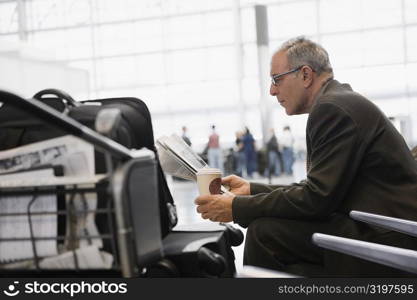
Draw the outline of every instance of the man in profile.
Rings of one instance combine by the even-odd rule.
[[[417,166],[404,140],[384,114],[370,101],[356,92],[347,84],[342,84],[333,79],[333,72],[326,49],[309,40],[301,37],[285,42],[272,58],[270,95],[275,96],[288,115],[309,114],[306,131],[307,155],[307,178],[299,183],[288,185],[267,185],[251,183],[234,175],[223,178],[222,183],[231,186],[231,194],[201,196],[196,199],[197,209],[204,219],[223,222],[233,221],[248,229],[245,242],[244,264],[280,270],[306,276],[401,276],[405,274],[398,270],[319,248],[312,243],[311,236],[315,232],[374,242],[417,250],[417,239],[392,231],[352,220],[349,216],[351,209],[417,221]]]

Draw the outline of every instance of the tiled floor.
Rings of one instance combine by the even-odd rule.
[[[167,180],[169,185],[177,207],[178,219],[178,225],[185,225],[199,223],[210,223],[211,221],[202,219],[196,211],[196,207],[193,200],[198,196],[198,192],[196,184],[193,182]],[[305,178],[305,162],[299,161],[294,164],[294,176],[287,176],[273,177],[271,183],[274,184],[287,184],[298,181]],[[237,271],[241,270],[243,258],[243,243],[242,245],[234,248],[236,259],[236,265]],[[268,179],[258,176],[253,179],[254,182],[268,183]],[[234,226],[239,227],[244,232],[246,231],[235,223]]]

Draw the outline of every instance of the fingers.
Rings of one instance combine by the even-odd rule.
[[[209,214],[208,213],[204,213],[200,215],[202,216],[201,217],[204,219],[209,219]]]
[[[212,220],[213,216],[213,213],[209,211],[210,202],[213,200],[214,196],[215,195],[204,195],[196,198],[195,201],[194,201],[197,206],[196,209],[197,213],[201,214],[201,217],[204,219],[208,219]]]
[[[234,175],[230,175],[225,177],[224,177],[220,180],[222,180],[222,184],[230,185],[230,183],[234,180],[238,178],[238,176]]]
[[[224,194],[232,196],[235,196],[235,194],[231,192],[225,188],[226,189],[221,190],[223,191],[223,195]]]
[[[202,216],[208,212],[208,205],[210,201],[212,201],[213,196],[209,195],[204,195],[196,198],[194,202],[197,205],[196,210],[198,213],[202,214]]]
[[[214,222],[219,221],[219,218],[215,216],[211,215],[208,214],[208,213],[204,213],[201,215],[203,219],[209,219],[209,220]]]
[[[201,214],[202,213],[206,213],[208,211],[207,206],[205,206],[199,205],[201,206],[197,206],[196,211]]]
[[[211,201],[212,196],[210,195],[202,195],[204,196],[200,196],[195,199],[194,203],[197,205],[202,205],[207,203]]]

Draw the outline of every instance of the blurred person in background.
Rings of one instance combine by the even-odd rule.
[[[286,110],[287,115],[309,114],[306,129],[307,161],[307,179],[288,185],[271,185],[251,183],[240,177],[233,175],[223,178],[222,183],[230,187],[231,194],[199,196],[195,201],[202,218],[218,222],[234,222],[244,227],[248,227],[245,240],[244,264],[273,269],[309,277],[328,276],[372,277],[411,276],[405,272],[337,252],[325,250],[314,245],[311,240],[312,234],[317,232],[408,249],[417,249],[417,238],[354,220],[348,214],[354,210],[417,221],[417,165],[403,137],[376,105],[355,91],[347,84],[343,84],[333,79],[333,72],[327,51],[320,45],[303,37],[286,41],[271,59],[271,82],[270,92]]]
[[[210,167],[220,169],[222,173],[224,172],[223,163],[223,156],[222,151],[220,147],[220,141],[219,143],[220,138],[216,131],[216,129],[215,125],[211,125],[212,132],[210,136],[209,135],[209,140],[207,145],[208,147],[208,163]]]
[[[192,144],[190,139],[187,134],[187,128],[188,127],[184,126],[182,128],[182,138],[187,145],[191,147]]]
[[[235,145],[236,165],[235,174],[239,176],[243,176],[243,171],[245,167],[246,163],[245,152],[244,154],[243,143],[243,138],[244,132],[242,131],[237,131],[235,134],[236,138],[235,141]]]
[[[257,168],[257,158],[256,154],[255,141],[248,127],[245,127],[245,132],[242,138],[243,146],[243,151],[245,155],[246,169],[248,178],[252,178],[253,174],[253,172],[255,172]]]
[[[285,173],[288,175],[292,175],[293,174],[294,154],[293,148],[294,140],[289,126],[285,126],[283,129],[282,135],[280,138],[280,142],[282,149],[283,168]]]
[[[268,177],[271,173],[272,174],[276,176],[280,176],[281,172],[281,167],[279,147],[278,141],[273,128],[270,128],[270,136],[268,141],[266,145],[267,157],[268,164],[266,169],[265,170],[264,176]]]

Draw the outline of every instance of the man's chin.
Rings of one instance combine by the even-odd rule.
[[[285,111],[288,116],[290,116],[294,114],[292,111],[287,108],[285,108]]]
[[[308,112],[300,111],[293,110],[286,108],[285,107],[285,111],[288,116],[299,115],[307,113]]]

